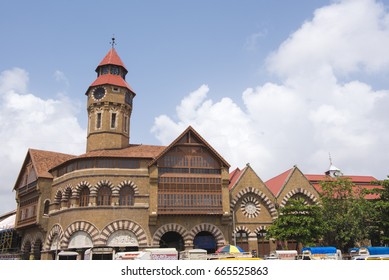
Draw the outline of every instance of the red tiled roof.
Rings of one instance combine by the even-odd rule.
[[[104,75],[99,75],[95,81],[91,84],[86,93],[87,94],[90,88],[90,87],[107,84],[114,85],[127,88],[128,89],[135,94],[135,93],[130,86],[121,75],[103,74]],[[107,54],[96,68],[96,72],[98,72],[98,68],[104,65],[116,65],[124,68],[125,72],[126,73],[127,73],[127,69],[114,48],[111,48]]]
[[[241,170],[238,168],[237,168],[229,174],[230,176],[229,181],[230,181],[229,185],[229,189],[230,191],[235,184],[243,172],[244,170],[245,169]]]
[[[49,171],[53,167],[58,165],[65,161],[69,160],[77,156],[72,155],[55,152],[41,150],[33,149],[29,149],[26,156],[25,160],[22,166],[14,187],[16,189],[25,165],[29,162],[29,159],[31,159],[32,164],[38,178],[54,178]]]
[[[371,176],[349,175],[344,175],[341,177],[351,180],[351,182],[357,186],[357,187],[361,187],[365,189],[370,190],[377,188],[382,188],[382,186],[378,185],[374,185],[370,183],[378,180],[375,177]],[[319,193],[320,193],[322,192],[322,188],[320,184],[320,182],[329,180],[328,176],[324,175],[312,174],[307,174],[306,177]],[[379,197],[378,195],[374,194],[369,194],[364,197],[367,199],[375,199]]]
[[[265,182],[265,184],[276,197],[280,191],[285,183],[293,168],[284,172],[279,175],[272,178]]]
[[[49,171],[51,168],[61,163],[70,159],[75,158],[75,156],[73,155],[66,154],[55,152],[40,150],[33,149],[29,149],[29,153],[31,157],[32,162],[35,169],[38,177],[49,178],[53,178]]]
[[[153,159],[159,155],[166,147],[164,146],[146,145],[138,144],[140,145],[132,144],[127,147],[122,149],[110,149],[90,151],[90,152],[81,155],[77,158],[100,157],[118,157],[139,158],[148,158]]]
[[[64,161],[57,165],[52,168],[53,169],[59,167],[66,162],[73,161],[78,159],[87,158],[99,157],[126,158],[138,158],[149,159],[151,160],[158,156],[165,148],[165,146],[145,145],[141,145],[132,144],[127,147],[122,149],[113,149],[97,150],[91,151],[73,158],[69,159],[68,161]]]
[[[109,64],[121,66],[127,70],[123,62],[122,61],[114,48],[111,48],[107,54],[103,59],[98,66],[98,67],[103,65],[107,65]]]
[[[134,92],[130,86],[120,75],[105,74],[97,77],[97,78],[90,86],[87,91],[88,92],[90,87],[107,84],[114,85],[127,88],[128,89],[132,92],[134,93]]]

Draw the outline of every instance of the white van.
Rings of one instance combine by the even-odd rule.
[[[114,255],[114,260],[178,260],[178,251],[174,248],[149,248],[142,251],[137,251],[119,252]]]
[[[179,255],[179,259],[182,260],[207,260],[208,255],[206,250],[202,249],[191,249],[189,250],[181,251]]]

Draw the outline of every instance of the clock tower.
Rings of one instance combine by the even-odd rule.
[[[114,48],[115,43],[113,37],[112,42],[112,47],[104,58],[96,68],[97,76],[96,80],[90,85],[86,93],[88,98],[87,105],[88,118],[87,145],[87,152],[96,150],[111,149],[120,149],[128,146],[130,137],[130,120],[135,93],[126,81],[125,78],[128,71]]]

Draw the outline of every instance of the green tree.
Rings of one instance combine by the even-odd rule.
[[[371,211],[368,201],[364,198],[365,194],[362,188],[357,187],[350,179],[339,177],[339,178],[328,180],[321,182],[322,191],[321,196],[322,210],[324,223],[323,240],[324,244],[334,246],[345,252],[350,248],[367,239],[369,235],[369,231]]]
[[[284,207],[280,208],[278,217],[268,230],[267,238],[274,238],[281,241],[293,240],[297,242],[297,247],[300,242],[301,243],[307,246],[314,244],[321,236],[322,230],[322,221],[320,207],[316,205],[309,205],[302,199],[291,199]]]
[[[370,239],[372,240],[372,244],[378,246],[389,246],[389,179],[388,179],[372,183],[375,185],[379,185],[383,188],[376,188],[368,193],[377,195],[377,199],[372,199],[370,203],[372,211],[371,216],[371,224],[369,229]]]

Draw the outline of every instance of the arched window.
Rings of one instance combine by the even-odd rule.
[[[65,192],[64,197],[64,198],[66,202],[66,205],[69,209],[71,206],[71,195],[72,191],[70,187],[68,187]]]
[[[134,191],[132,187],[129,186],[125,186],[121,188],[120,193],[119,201],[119,205],[128,206],[133,206],[134,204]]]
[[[98,191],[97,198],[97,204],[98,206],[111,205],[111,189],[107,186],[101,186]]]
[[[81,207],[85,207],[89,205],[89,198],[90,192],[88,187],[87,186],[83,186],[80,192],[79,206]]]

